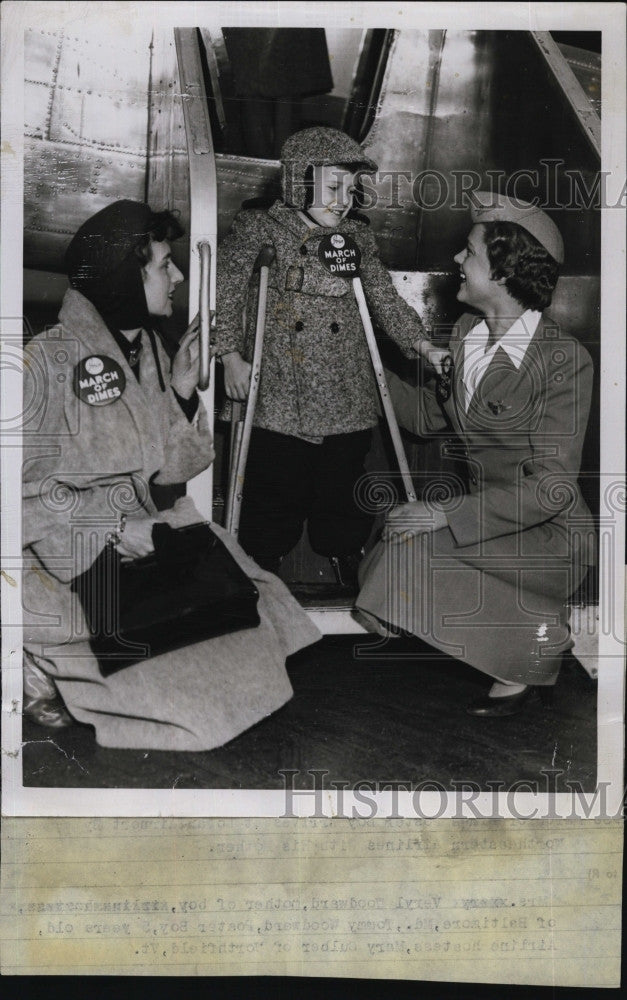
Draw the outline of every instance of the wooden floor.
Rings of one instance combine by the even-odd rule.
[[[91,727],[78,726],[53,734],[25,721],[23,733],[23,784],[31,786],[150,788],[283,788],[279,769],[298,769],[294,787],[312,788],[308,769],[328,770],[325,782],[406,781],[414,785],[431,779],[452,790],[451,781],[472,781],[485,788],[487,782],[538,781],[540,791],[547,790],[540,771],[551,767],[564,770],[556,790],[566,790],[564,780],[578,781],[586,792],[594,788],[596,776],[596,686],[576,663],[567,661],[559,677],[553,708],[546,708],[534,697],[518,716],[501,720],[476,719],[465,714],[465,704],[488,690],[488,678],[451,659],[437,659],[431,650],[410,639],[382,640],[374,635],[358,636],[329,636],[287,661],[295,696],[285,707],[219,750],[199,753],[110,750],[97,747]]]

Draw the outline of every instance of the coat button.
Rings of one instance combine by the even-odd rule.
[[[302,256],[306,256],[308,253],[307,246],[304,244],[302,244],[299,249],[299,251]]]
[[[332,333],[338,333],[339,331],[339,324],[336,322],[332,322],[330,325],[330,329]]]
[[[299,320],[295,323],[294,328],[297,332],[303,331],[304,327],[304,326],[303,322]]]

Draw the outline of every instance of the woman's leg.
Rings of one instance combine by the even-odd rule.
[[[418,636],[430,645],[486,673],[495,683],[518,685],[509,691],[497,687],[493,693],[502,699],[524,694],[527,687],[548,687],[556,683],[563,652],[571,645],[564,602],[578,584],[580,572],[546,530],[536,533],[538,550],[544,545],[541,559],[536,551],[519,553],[520,537],[501,538],[477,547],[458,548],[448,528],[429,535],[421,535],[397,545],[379,543],[366,558],[360,572],[362,587],[355,606],[371,617]],[[535,539],[527,537],[528,547]]]

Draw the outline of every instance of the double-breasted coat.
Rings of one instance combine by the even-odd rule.
[[[54,680],[72,716],[95,727],[97,740],[102,746],[165,749],[204,750],[223,744],[285,703],[293,694],[285,668],[286,656],[319,638],[319,634],[279,579],[261,570],[221,528],[213,527],[260,590],[258,628],[216,638],[132,665],[106,678],[101,675],[88,643],[88,634],[80,603],[71,588],[72,579],[87,569],[102,550],[121,513],[166,521],[176,527],[203,520],[189,497],[181,497],[170,510],[157,511],[150,496],[150,481],[163,485],[187,481],[211,463],[214,451],[203,405],[192,424],[185,417],[170,387],[168,359],[160,344],[156,345],[164,385],[160,385],[155,357],[147,345],[141,355],[139,383],[95,308],[78,291],[67,291],[57,327],[34,338],[26,349],[24,378],[23,543],[24,646],[37,665]],[[121,391],[110,402],[95,406],[75,392],[76,367],[94,356],[117,373],[113,383]]]
[[[363,430],[377,423],[377,392],[369,352],[351,282],[328,272],[317,256],[320,240],[331,231],[352,237],[361,249],[361,279],[372,318],[410,358],[416,356],[414,345],[426,335],[420,318],[396,291],[389,274],[379,258],[375,240],[365,220],[346,218],[336,229],[310,228],[296,210],[277,200],[268,210],[241,210],[219,250],[217,288],[217,355],[235,350],[251,361],[257,290],[253,278],[255,260],[263,246],[273,246],[277,255],[270,271],[262,367],[254,423],[257,427],[310,440],[319,440],[324,436]]]
[[[578,485],[582,446],[589,413],[593,367],[587,350],[544,314],[518,368],[502,348],[498,348],[467,409],[462,405],[464,337],[480,318],[466,313],[455,326],[450,344],[455,366],[451,396],[444,402],[429,385],[415,389],[390,373],[390,391],[400,424],[415,434],[437,436],[467,467],[466,482],[448,483],[433,493],[444,507],[449,527],[416,535],[399,544],[378,543],[365,559],[360,572],[362,587],[356,606],[363,612],[415,634],[437,648],[493,676],[524,684],[554,684],[562,651],[571,645],[564,601],[576,589],[595,560],[596,545],[593,521]]]

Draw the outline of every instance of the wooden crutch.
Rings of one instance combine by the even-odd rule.
[[[251,370],[250,384],[244,419],[241,421],[241,405],[233,403],[232,414],[230,466],[229,485],[227,497],[225,524],[227,530],[237,537],[243,496],[245,473],[253,420],[259,388],[265,327],[269,270],[276,256],[275,248],[268,244],[260,252],[255,262],[253,274],[259,274],[259,288],[253,356]]]
[[[324,237],[320,241],[318,253],[320,261],[331,274],[351,281],[367,343],[373,368],[381,399],[385,419],[388,426],[407,501],[416,501],[416,497],[403,445],[388,388],[359,272],[361,260],[361,249],[350,236],[334,233]]]
[[[416,501],[417,497],[414,488],[406,456],[384,373],[383,367],[360,277],[353,277],[352,283],[369,351],[385,417],[388,427],[406,496],[407,502]]]

